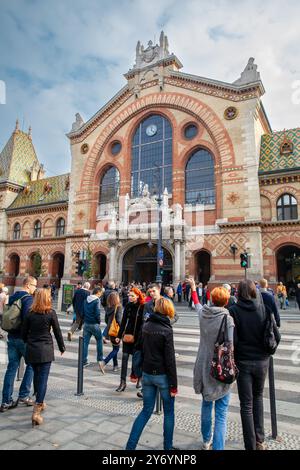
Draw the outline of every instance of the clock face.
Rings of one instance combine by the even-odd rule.
[[[146,134],[149,136],[154,136],[157,132],[157,126],[154,124],[150,124],[146,129]]]

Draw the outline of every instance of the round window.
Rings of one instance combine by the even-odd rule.
[[[198,133],[198,128],[197,126],[193,124],[190,124],[186,126],[184,130],[184,135],[186,139],[191,139],[195,137]]]
[[[113,155],[117,155],[121,150],[122,146],[121,143],[122,142],[116,141],[112,143],[111,148],[111,152]]]

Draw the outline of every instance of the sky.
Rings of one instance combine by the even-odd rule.
[[[161,29],[168,35],[170,52],[174,52],[183,64],[183,72],[202,76],[231,83],[237,79],[247,63],[249,57],[254,57],[266,91],[263,100],[273,131],[300,126],[300,0],[204,0],[54,0],[0,0],[0,148],[2,149],[14,129],[18,117],[21,129],[27,132],[28,126],[32,126],[32,137],[39,160],[44,163],[48,177],[70,171],[71,161],[69,141],[65,134],[70,130],[75,118],[75,112],[80,112],[85,122],[127,83],[123,75],[134,65],[136,44],[139,39],[146,46],[150,39],[158,42]],[[4,101],[3,93],[4,85],[6,90]]]

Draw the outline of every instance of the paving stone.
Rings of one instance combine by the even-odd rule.
[[[18,439],[19,436],[22,435],[18,430],[10,429],[11,430],[6,430],[1,432],[0,435],[0,444],[1,444],[14,439]]]
[[[44,418],[44,422],[42,426],[42,430],[50,434],[54,434],[53,433],[63,429],[69,429],[68,426],[70,426],[66,423],[62,421],[60,421],[54,418],[50,419],[49,419],[47,415],[45,414]]]
[[[106,420],[100,423],[98,428],[100,433],[104,431],[105,435],[108,435],[113,433],[119,430],[124,427],[120,424],[119,424]]]
[[[149,432],[146,427],[140,439],[139,443],[141,446],[145,446],[150,447],[153,449],[163,449],[163,437],[162,433],[159,435],[153,433],[149,433]]]
[[[72,442],[70,442],[62,446],[57,448],[57,450],[89,450],[89,447],[82,444],[78,442],[74,441]]]
[[[15,440],[11,440],[0,445],[0,450],[22,450],[26,448],[27,448],[27,444],[24,443],[14,439]]]
[[[33,445],[31,445],[25,450],[56,450],[56,449],[49,441],[43,440],[38,442]]]
[[[91,431],[87,431],[84,435],[81,435],[78,439],[78,436],[76,436],[77,440],[78,440],[83,444],[88,446],[89,447],[97,446],[99,444],[104,441],[104,438],[108,436],[107,435],[99,433],[98,432],[94,430],[89,430]],[[114,441],[113,435],[112,437],[110,432],[109,435],[110,441]]]
[[[106,436],[105,441],[108,442],[113,442],[113,444],[121,447],[124,449],[126,445],[129,435],[128,433],[121,432],[117,432],[112,435],[114,436]]]
[[[95,428],[95,425],[92,423],[85,421],[80,420],[80,421],[67,427],[67,430],[73,432],[80,434],[86,433],[88,431]]]
[[[24,442],[29,445],[35,444],[36,442],[41,441],[47,438],[48,437],[48,433],[44,432],[43,430],[34,428],[30,428],[27,432],[18,437],[18,440]]]
[[[59,445],[63,445],[71,441],[74,441],[78,436],[78,435],[74,433],[67,430],[60,430],[58,432],[47,436],[47,440],[52,443],[58,444]]]

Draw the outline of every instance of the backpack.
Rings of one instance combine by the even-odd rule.
[[[215,379],[225,384],[231,384],[235,381],[238,376],[239,372],[234,359],[233,349],[231,344],[228,339],[227,314],[225,314],[222,320],[216,340],[214,348],[213,358],[211,364],[210,375]]]
[[[272,312],[268,312],[267,309],[265,309],[267,317],[264,333],[264,347],[265,351],[271,355],[275,354],[277,348],[279,344],[281,339],[281,335],[277,326],[276,323],[274,315]]]
[[[1,324],[2,329],[6,331],[7,332],[12,332],[20,327],[22,322],[21,316],[22,304],[22,300],[26,297],[31,296],[28,294],[26,294],[13,302],[10,306],[5,306],[2,318],[2,326]]]

